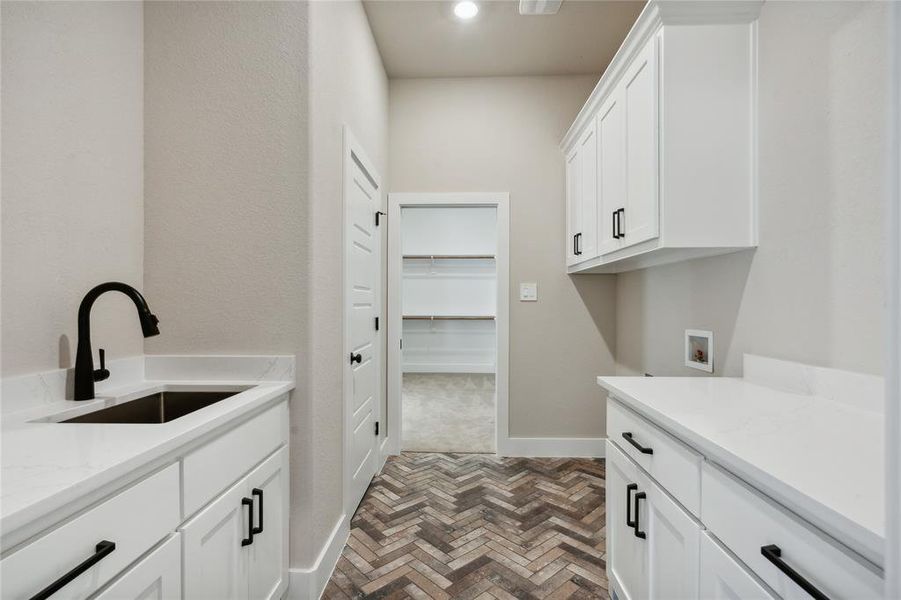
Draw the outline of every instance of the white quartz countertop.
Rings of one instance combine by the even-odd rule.
[[[882,562],[885,531],[884,420],[879,403],[847,401],[806,393],[779,390],[738,378],[704,377],[598,377],[598,383],[614,397],[701,452],[710,460],[721,465],[879,566]]]
[[[258,379],[189,379],[181,376],[171,379],[134,381],[114,389],[107,389],[95,400],[78,402],[61,400],[35,406],[28,410],[3,415],[0,425],[0,527],[5,537],[9,533],[63,509],[74,499],[97,492],[210,433],[263,409],[294,388],[292,363],[291,380],[262,381]],[[169,422],[160,424],[103,424],[50,422],[43,420],[64,411],[73,416],[107,405],[167,390],[236,390],[235,395]]]

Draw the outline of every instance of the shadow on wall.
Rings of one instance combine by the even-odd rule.
[[[570,278],[579,296],[591,317],[596,329],[599,333],[614,359],[616,359],[616,326],[617,322],[615,311],[611,310],[610,299],[615,299],[615,292],[611,295],[609,291],[611,287],[615,290],[616,280],[616,275],[581,274],[572,274]]]
[[[728,255],[690,261],[624,273],[617,275],[617,303],[616,310],[618,325],[616,344],[617,374],[630,375],[652,374],[658,376],[704,376],[708,374],[684,366],[684,330],[691,328],[712,330],[714,334],[714,375],[723,375],[734,368],[726,360],[734,337],[755,252],[751,250]]]

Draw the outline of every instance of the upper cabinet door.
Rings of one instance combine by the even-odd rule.
[[[616,89],[602,105],[597,118],[598,153],[598,228],[599,254],[607,254],[620,248],[620,238],[617,226],[617,211],[625,205],[625,148],[623,107],[621,89]]]
[[[566,262],[568,266],[578,263],[581,259],[578,253],[578,235],[580,231],[582,206],[581,199],[580,158],[578,145],[566,156],[566,214],[567,226],[566,249]]]
[[[622,91],[625,116],[625,148],[626,200],[619,217],[618,229],[622,234],[620,240],[622,246],[629,246],[658,237],[658,166],[657,59],[657,36],[650,39],[625,72],[622,82]]]
[[[596,128],[593,120],[582,136],[579,141],[580,180],[581,184],[580,199],[581,206],[579,235],[577,241],[578,260],[583,261],[597,256],[598,176],[598,157]]]

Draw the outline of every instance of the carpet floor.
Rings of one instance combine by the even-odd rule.
[[[405,373],[403,377],[402,393],[403,411],[403,442],[405,451],[434,452],[495,453],[495,374]]]
[[[381,474],[373,481],[351,523],[351,535],[323,596],[328,600],[373,599],[412,600],[546,600],[607,598],[605,528],[605,465],[604,460],[499,458],[485,455],[433,453],[406,453],[389,459]]]

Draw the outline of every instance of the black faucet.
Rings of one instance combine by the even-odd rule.
[[[158,318],[152,314],[142,294],[131,286],[118,282],[108,282],[96,286],[87,293],[81,302],[78,313],[78,339],[74,379],[74,400],[88,400],[94,398],[94,382],[103,380],[109,377],[109,372],[105,367],[105,351],[100,349],[100,369],[94,371],[90,334],[90,315],[92,307],[97,298],[107,291],[117,291],[126,295],[135,303],[144,337],[159,335]]]

